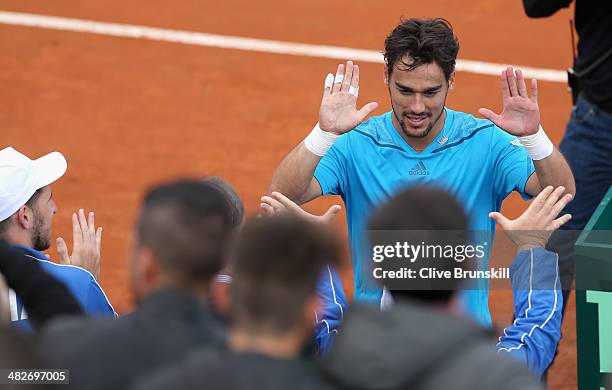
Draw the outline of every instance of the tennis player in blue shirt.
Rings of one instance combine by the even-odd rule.
[[[432,183],[446,189],[458,198],[469,213],[471,230],[495,232],[495,223],[488,218],[489,213],[499,211],[503,200],[514,190],[527,200],[547,186],[564,186],[568,194],[575,194],[574,177],[564,158],[548,138],[540,125],[536,80],[532,80],[529,93],[521,71],[509,67],[501,73],[503,112],[499,115],[487,109],[478,110],[484,119],[446,108],[446,98],[455,81],[455,66],[459,45],[449,23],[442,19],[409,19],[401,22],[385,39],[385,83],[389,91],[391,111],[364,121],[379,105],[373,101],[359,110],[356,105],[359,88],[359,67],[351,61],[339,65],[336,74],[327,76],[317,124],[309,135],[286,156],[277,168],[271,181],[270,190],[281,192],[298,203],[304,203],[323,195],[340,195],[345,202],[354,274],[355,300],[379,302],[382,296],[382,289],[369,274],[369,260],[363,258],[364,231],[369,214],[376,206],[401,190],[414,184]],[[484,325],[490,325],[487,286],[464,292],[462,302],[467,312]]]

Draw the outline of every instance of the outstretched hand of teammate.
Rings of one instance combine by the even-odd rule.
[[[545,246],[552,233],[571,219],[571,214],[566,214],[558,218],[556,217],[572,199],[572,194],[563,195],[566,189],[562,186],[555,188],[548,186],[533,200],[525,212],[516,219],[512,220],[508,219],[500,213],[496,212],[489,213],[489,217],[495,221],[506,233],[511,240],[515,243],[519,251],[527,249]]]
[[[282,194],[278,192],[272,192],[270,196],[263,196],[261,199],[261,204],[260,206],[264,215],[270,216],[285,212],[289,212],[299,216],[311,222],[321,224],[327,224],[333,220],[341,209],[340,205],[334,205],[329,208],[325,214],[319,216],[311,214],[304,210],[298,205]]]
[[[516,136],[525,136],[532,135],[538,132],[540,125],[540,114],[537,99],[537,80],[531,79],[531,96],[529,96],[524,78],[521,70],[517,69],[515,73],[512,67],[509,67],[501,73],[501,88],[503,100],[503,110],[501,114],[497,114],[490,110],[485,108],[480,108],[479,113],[485,118],[490,120],[500,128],[509,133]]]
[[[60,264],[77,266],[89,271],[97,280],[100,272],[101,242],[102,238],[102,227],[95,228],[94,213],[90,212],[87,219],[83,209],[79,209],[78,213],[73,213],[72,217],[73,233],[73,250],[71,255],[68,255],[68,249],[64,239],[60,237],[56,241]]]
[[[338,134],[342,134],[348,132],[359,124],[371,113],[378,107],[378,103],[374,102],[370,102],[358,110],[356,106],[359,88],[359,67],[351,61],[347,61],[346,65],[339,64],[337,70],[336,75],[328,74],[325,81],[324,92],[319,112],[319,126],[324,131]]]

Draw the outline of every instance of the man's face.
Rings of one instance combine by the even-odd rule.
[[[51,245],[51,224],[53,216],[56,214],[57,210],[55,203],[52,197],[52,192],[49,186],[47,186],[42,189],[40,194],[32,206],[32,209],[34,224],[32,232],[32,248],[39,251],[47,250]]]
[[[454,82],[454,72],[448,82],[445,77],[442,68],[436,63],[425,64],[409,71],[398,61],[395,65],[390,77],[386,69],[386,81],[388,85],[394,116],[394,124],[399,127],[406,136],[412,138],[425,138],[437,124],[441,127],[443,123],[439,121],[442,116],[449,87]],[[411,63],[409,57],[406,62]]]

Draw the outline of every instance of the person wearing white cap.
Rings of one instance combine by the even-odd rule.
[[[93,212],[87,220],[82,209],[72,215],[74,245],[72,255],[68,255],[66,244],[62,238],[58,238],[57,245],[60,264],[53,263],[41,252],[51,247],[51,221],[57,210],[51,191],[50,185],[64,175],[68,166],[62,153],[54,152],[33,160],[11,147],[0,150],[0,238],[40,262],[41,267],[65,285],[80,303],[86,313],[91,315],[116,316],[115,312],[96,280],[99,271],[101,236],[102,232],[101,228],[95,229]],[[18,326],[27,330],[31,329],[26,313],[20,300],[13,291],[9,291],[9,301],[11,320]]]

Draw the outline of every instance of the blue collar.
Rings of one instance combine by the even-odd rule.
[[[40,260],[49,260],[43,253],[32,248],[24,246],[18,245],[14,245],[13,247],[18,250],[19,250]]]

